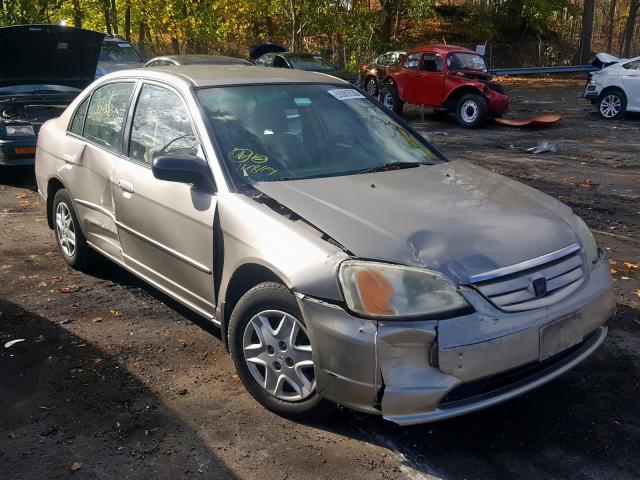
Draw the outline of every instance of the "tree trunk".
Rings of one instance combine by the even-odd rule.
[[[294,52],[296,51],[297,44],[296,43],[297,16],[294,0],[290,0],[290,4],[291,26],[291,43],[290,50]]]
[[[116,36],[117,35],[119,34],[118,21],[118,15],[117,11],[116,0],[112,0],[110,1],[111,9],[111,20],[113,28],[113,32]]]
[[[144,57],[144,47],[146,32],[146,26],[143,18],[143,12],[141,12],[141,17],[142,17],[139,21],[138,28],[138,48],[142,53]]]
[[[125,14],[124,27],[125,39],[128,41],[132,40],[131,39],[131,1],[127,0],[125,7]]]
[[[622,56],[626,58],[630,57],[633,39],[635,31],[635,24],[637,17],[640,0],[631,0],[629,14],[624,32],[623,45],[623,49]]]
[[[591,46],[593,30],[593,25],[595,4],[595,0],[585,0],[582,21],[582,26],[580,42],[580,48],[577,57],[578,64],[583,64],[588,61],[588,60],[591,55]]]
[[[617,0],[610,0],[609,20],[608,24],[607,37],[607,46],[606,48],[607,52],[612,52],[612,47],[613,37],[615,25],[615,17],[617,4]]]
[[[108,2],[103,4],[103,9],[104,21],[108,35],[112,35],[112,29],[110,19],[109,4]]]
[[[382,42],[386,43],[390,43],[391,39],[393,24],[394,15],[396,8],[396,2],[393,0],[380,0],[380,5],[382,9],[383,18],[382,21],[381,38]]]
[[[82,21],[83,15],[79,0],[73,0],[73,20],[74,26],[78,28],[82,28]]]

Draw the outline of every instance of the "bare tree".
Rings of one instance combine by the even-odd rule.
[[[591,47],[593,31],[593,27],[595,4],[595,0],[584,0],[584,7],[582,19],[582,25],[579,52],[578,50],[577,60],[579,64],[585,63],[589,58],[591,54]]]
[[[617,4],[617,0],[610,0],[608,24],[607,37],[607,46],[606,48],[608,52],[611,52],[615,25],[615,17]]]
[[[640,5],[640,0],[631,0],[629,11],[629,16],[628,16],[623,36],[622,47],[622,57],[629,57],[631,53],[631,49],[635,31],[635,25],[638,13],[638,9]]]

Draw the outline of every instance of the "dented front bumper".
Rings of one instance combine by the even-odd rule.
[[[550,307],[515,313],[500,312],[473,288],[463,288],[464,294],[476,311],[472,314],[444,320],[408,321],[374,321],[354,317],[339,306],[298,294],[299,304],[312,342],[318,392],[326,398],[356,410],[379,414],[400,425],[423,423],[456,416],[500,403],[537,387],[564,373],[588,357],[604,340],[607,330],[605,323],[615,312],[615,299],[607,266],[604,261],[590,272],[589,279],[582,288],[570,297]],[[545,325],[560,325],[554,329],[553,342],[566,336],[577,340],[564,346],[552,345],[554,355],[547,358],[548,345],[541,345]]]

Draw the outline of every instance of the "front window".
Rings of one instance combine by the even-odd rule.
[[[289,57],[289,61],[292,65],[294,69],[322,72],[327,71],[327,72],[336,70],[336,67],[321,57],[317,56],[313,56],[309,56],[299,57]]]
[[[442,161],[423,140],[417,137],[392,117],[377,103],[366,98],[356,90],[342,86],[320,84],[316,85],[278,85],[215,87],[197,90],[197,96],[208,121],[211,132],[236,185],[245,185],[257,182],[350,175],[384,167],[396,168],[438,163]]]
[[[142,58],[132,45],[126,42],[108,42],[103,43],[99,58],[99,62],[114,62],[118,63],[143,62]]]
[[[173,92],[162,87],[150,84],[144,84],[138,99],[131,129],[130,150],[130,158],[139,162],[151,165],[155,157],[165,155],[182,155],[195,156],[198,148],[198,143],[187,110],[178,95]]]
[[[487,68],[482,56],[472,53],[458,52],[460,53],[452,53],[447,56],[447,66],[449,70],[467,70],[487,72]]]
[[[417,53],[409,55],[404,59],[403,66],[406,69],[417,69],[420,61],[420,57],[421,55],[420,53]]]

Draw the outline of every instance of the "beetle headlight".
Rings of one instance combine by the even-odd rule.
[[[355,261],[344,261],[339,268],[339,277],[346,303],[349,309],[358,314],[369,317],[382,318],[396,318],[441,315],[470,307],[457,288],[436,272],[424,269],[374,262]]]
[[[5,125],[6,136],[34,136],[35,134],[33,127],[30,125]]]

